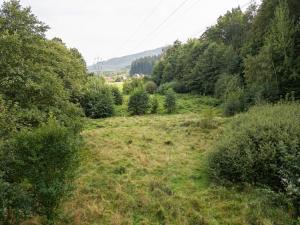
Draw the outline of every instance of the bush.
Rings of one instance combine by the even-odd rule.
[[[122,105],[123,103],[123,98],[122,94],[119,89],[118,87],[114,86],[112,86],[111,89],[112,94],[114,101],[115,104],[118,105]]]
[[[244,111],[246,110],[245,98],[244,91],[243,89],[238,89],[238,90],[228,93],[227,92],[227,97],[223,105],[224,110],[224,114],[227,116],[231,116]]]
[[[151,98],[151,112],[152,114],[156,114],[158,112],[159,104],[158,98],[155,96]]]
[[[74,170],[77,163],[78,155],[80,144],[80,140],[74,132],[62,126],[54,119],[50,118],[48,122],[31,131],[23,130],[1,146],[0,153],[0,194],[1,192],[0,217],[1,221],[8,221],[12,219],[16,220],[37,215],[41,216],[45,216],[49,219],[52,219],[59,204],[62,198],[70,189],[70,185],[72,181]]]
[[[161,87],[158,88],[158,92],[161,94],[166,94],[166,93],[169,89],[173,89],[176,93],[188,93],[189,91],[188,87],[183,82],[177,81],[173,81],[171,82],[165,83],[159,86]]]
[[[300,192],[300,105],[295,103],[281,103],[276,105],[269,105],[252,108],[249,112],[238,116],[233,120],[224,132],[224,134],[210,158],[210,172],[214,179],[221,181],[229,181],[235,183],[241,183],[245,182],[260,185],[266,185],[276,191],[286,193],[286,195],[293,198],[297,202],[299,208]]]
[[[141,79],[135,78],[131,78],[133,79],[126,80],[123,84],[123,92],[126,94],[131,94],[135,89],[139,89],[143,88],[143,80]]]
[[[170,113],[175,112],[176,108],[176,96],[175,92],[171,89],[170,89],[166,92],[166,96],[164,106],[166,110],[167,113]]]
[[[84,110],[86,116],[92,118],[104,118],[112,116],[114,113],[114,101],[111,89],[108,85],[104,84],[101,80],[95,79],[91,79],[88,83],[85,88],[84,94],[81,100],[81,105]]]
[[[229,95],[233,92],[241,88],[241,83],[240,79],[238,75],[224,74],[220,76],[215,85],[215,89],[214,93],[217,98],[225,100],[228,99]]]
[[[135,90],[133,94],[130,96],[128,106],[128,112],[132,115],[139,115],[146,114],[149,108],[149,96],[145,90],[143,89],[137,89],[139,90]]]
[[[145,89],[149,94],[153,94],[157,91],[157,87],[156,83],[155,83],[152,81],[148,81],[145,85]]]

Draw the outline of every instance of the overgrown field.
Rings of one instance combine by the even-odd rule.
[[[185,110],[181,109],[180,114],[166,115],[152,115],[136,117],[117,117],[99,120],[91,120],[83,134],[86,144],[76,183],[76,189],[74,195],[62,205],[61,220],[58,224],[91,225],[101,224],[116,225],[134,224],[138,225],[165,224],[190,225],[213,224],[276,224],[280,225],[295,224],[286,208],[275,204],[273,196],[270,192],[250,187],[241,189],[212,185],[207,175],[207,156],[218,139],[226,119],[219,116],[213,108],[207,113],[210,106],[200,101],[201,97],[193,97],[189,96],[190,102],[185,102],[185,96],[181,96],[180,100],[183,104]],[[205,109],[195,112],[188,112],[188,105],[192,108]]]

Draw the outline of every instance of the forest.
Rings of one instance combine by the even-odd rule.
[[[253,3],[244,13],[240,8],[232,9],[218,19],[217,24],[208,28],[199,39],[192,39],[184,44],[177,41],[166,51],[161,60],[154,68],[153,79],[157,84],[172,87],[179,93],[196,93],[213,96],[222,99],[226,105],[226,111],[230,114],[247,110],[252,105],[262,102],[275,102],[286,97],[300,99],[300,70],[300,38],[299,27],[300,7],[298,1],[264,1],[259,7]]]
[[[131,75],[138,74],[151,75],[153,71],[154,64],[158,61],[159,57],[160,56],[148,56],[150,57],[146,57],[138,59],[132,62],[129,73]]]
[[[162,55],[140,58],[132,63],[130,72],[124,82],[109,82],[103,77],[88,72],[84,56],[75,48],[70,48],[58,37],[50,39],[46,37],[49,27],[35,16],[30,7],[23,7],[19,0],[9,0],[2,4],[0,10],[0,215],[0,225],[84,224],[137,225],[212,225],[216,224],[257,225],[298,225],[300,220],[300,2],[296,0],[263,0],[260,5],[253,3],[244,11],[239,7],[231,9],[223,15],[198,38],[193,38],[183,43],[178,40],[164,50]],[[132,78],[134,74],[149,75],[141,78]]]

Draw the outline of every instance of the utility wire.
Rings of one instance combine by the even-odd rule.
[[[159,0],[157,4],[155,6],[150,12],[142,21],[126,40],[126,42],[125,40],[121,46],[122,48],[122,46],[126,46],[136,34],[143,26],[153,15],[157,10],[160,6],[164,0]]]
[[[197,0],[193,2],[192,1],[192,5],[191,3],[188,8],[184,11],[181,13],[179,14],[184,15],[187,13],[192,9],[194,9],[195,6],[201,2],[201,0]],[[160,36],[158,36],[154,39],[152,40],[158,40],[156,39]]]
[[[147,35],[147,37],[137,44],[135,48],[133,49],[136,49],[143,43],[150,38],[164,25],[168,22],[170,18],[178,12],[189,0],[185,0],[177,7],[164,19],[162,23],[161,23]]]

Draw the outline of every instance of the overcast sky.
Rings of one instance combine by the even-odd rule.
[[[206,27],[214,24],[219,16],[234,7],[243,6],[251,0],[21,0],[21,4],[25,6],[31,6],[33,12],[42,21],[49,25],[51,28],[47,34],[48,38],[59,37],[70,47],[76,47],[84,56],[88,64],[94,63],[96,56],[105,59],[130,54],[163,46],[173,43],[177,39],[185,41],[190,37],[196,37],[200,35]],[[167,20],[168,16],[175,11],[175,13]]]

